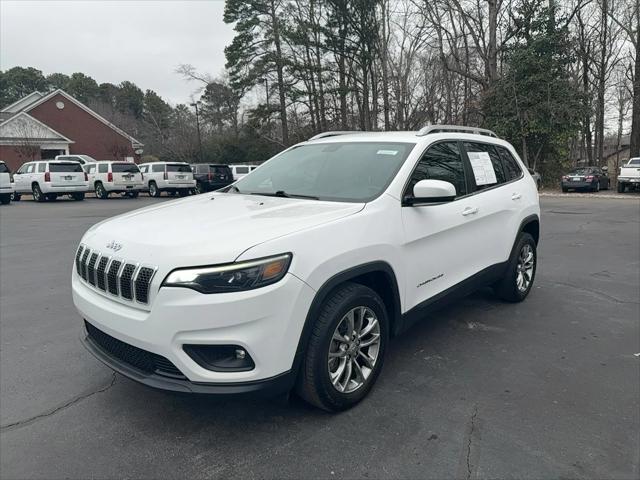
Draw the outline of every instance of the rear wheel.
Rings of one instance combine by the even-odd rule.
[[[46,200],[45,196],[42,192],[38,184],[33,184],[32,189],[32,195],[35,201],[38,202],[43,202]]]
[[[496,292],[499,297],[508,302],[520,302],[524,300],[531,290],[535,277],[537,266],[537,253],[535,241],[529,233],[522,232],[519,236],[516,244],[508,263],[504,276],[494,287]]]
[[[0,196],[0,203],[5,205],[10,203],[11,201],[12,194],[3,194],[1,195]]]
[[[21,195],[19,193],[15,192],[14,191],[11,195],[11,200],[15,202],[15,201],[19,201],[21,199]]]
[[[83,192],[76,192],[78,193],[74,193],[71,195],[73,199],[77,201],[81,201],[84,200],[85,196],[85,193]]]
[[[340,411],[352,407],[364,398],[372,388],[382,368],[385,350],[389,334],[389,325],[385,305],[377,293],[368,287],[353,283],[346,283],[329,295],[322,307],[313,327],[303,361],[296,388],[298,394],[309,403],[328,411]]]
[[[101,182],[98,182],[95,186],[95,193],[97,198],[102,199],[107,199],[109,195],[109,191],[108,193],[105,188]]]
[[[201,182],[197,182],[196,185],[195,190],[195,194],[200,194],[205,192],[204,186]]]
[[[161,193],[159,189],[158,188],[156,183],[152,181],[152,182],[149,183],[149,195],[152,197],[159,197]]]
[[[592,186],[592,191],[595,192],[599,192],[601,188],[600,181],[597,181],[597,182],[593,188]]]

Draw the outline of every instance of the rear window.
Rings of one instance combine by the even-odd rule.
[[[639,165],[640,167],[640,158],[633,158],[635,159],[631,159],[628,163],[628,165]]]
[[[112,172],[117,173],[139,173],[139,169],[137,165],[132,163],[113,163],[112,166]]]
[[[186,172],[191,173],[192,171],[189,165],[179,164],[167,164],[167,172],[178,172],[182,173]]]
[[[235,167],[237,173],[240,174],[248,174],[249,172],[249,167]]]
[[[231,170],[229,167],[225,166],[215,166],[211,167],[211,169],[215,174],[222,175],[227,175],[231,174]]]
[[[76,162],[72,162],[68,163],[49,163],[49,172],[83,172],[82,166]]]
[[[9,173],[9,169],[7,168],[6,164],[2,163],[0,163],[0,173]]]

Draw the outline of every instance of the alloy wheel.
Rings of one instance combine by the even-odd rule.
[[[344,315],[336,327],[329,345],[328,358],[328,370],[331,383],[338,392],[345,393],[352,393],[364,385],[374,369],[380,352],[380,325],[377,315],[368,307],[360,306],[352,309]]]
[[[534,253],[531,245],[525,244],[522,248],[518,257],[516,281],[518,290],[521,292],[526,292],[530,286],[532,281],[535,259]]]

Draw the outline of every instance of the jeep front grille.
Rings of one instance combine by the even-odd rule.
[[[98,290],[124,300],[148,305],[150,286],[157,268],[118,258],[112,257],[107,254],[91,249],[84,245],[80,245],[76,253],[75,262],[76,271],[84,282]]]

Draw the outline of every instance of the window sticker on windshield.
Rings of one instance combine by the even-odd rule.
[[[395,155],[399,152],[396,150],[378,150],[377,153],[379,155]]]
[[[468,155],[475,177],[476,185],[488,185],[497,183],[495,171],[489,155],[487,152],[469,152]]]

